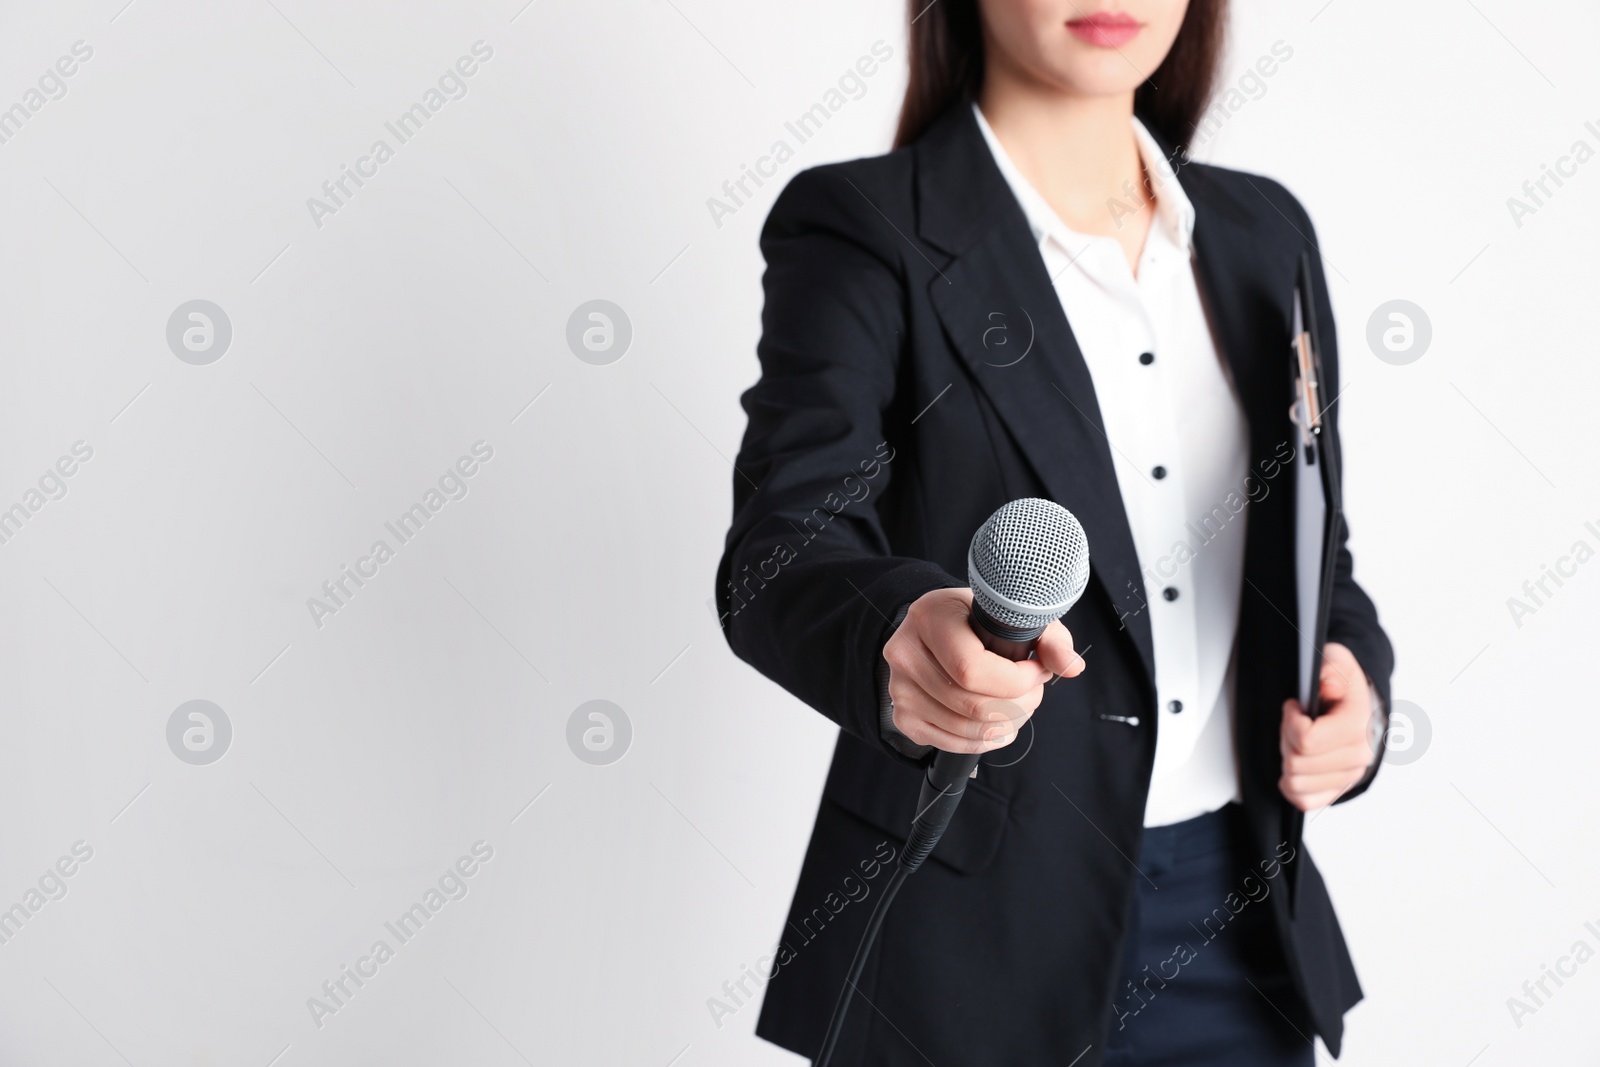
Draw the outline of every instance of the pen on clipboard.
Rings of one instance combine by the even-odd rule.
[[[1301,304],[1301,293],[1297,288],[1294,293],[1293,316],[1293,341],[1296,374],[1294,402],[1291,406],[1290,418],[1300,429],[1302,445],[1305,449],[1308,464],[1315,465],[1317,461],[1316,448],[1322,429],[1322,411],[1313,345]]]

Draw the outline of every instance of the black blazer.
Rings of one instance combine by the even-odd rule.
[[[1043,495],[1071,509],[1086,530],[1093,564],[1090,588],[1064,620],[1089,665],[1082,677],[1052,684],[1023,738],[987,758],[932,861],[907,883],[889,914],[840,1044],[840,1063],[995,1067],[1067,1062],[1091,1045],[1080,1065],[1098,1065],[1111,1021],[1119,954],[1132,899],[1157,723],[1147,596],[1088,370],[1025,219],[964,102],[905,150],[799,173],[776,201],[760,239],[767,263],[759,380],[742,398],[749,422],[734,474],[735,513],[716,584],[726,637],[736,654],[842,728],[788,920],[775,951],[757,1034],[802,1055],[814,1056],[870,908],[914,813],[920,770],[881,739],[875,670],[896,611],[930,590],[965,584],[965,555],[972,532],[1001,503]],[[1279,795],[1281,703],[1297,689],[1293,447],[1288,354],[1291,286],[1300,252],[1312,251],[1318,319],[1324,325],[1325,397],[1340,393],[1333,319],[1311,222],[1294,197],[1274,181],[1191,161],[1177,171],[1196,212],[1194,238],[1203,294],[1250,423],[1252,491],[1240,618],[1236,733],[1243,799],[1260,871],[1271,870],[1269,905],[1296,985],[1323,1040],[1337,1055],[1344,1013],[1362,994],[1322,879],[1299,844],[1293,808]],[[1350,648],[1387,703],[1393,651],[1342,550],[1329,635]],[[1099,716],[1139,717],[1135,727]]]

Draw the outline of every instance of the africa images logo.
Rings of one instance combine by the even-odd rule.
[[[829,120],[852,100],[859,100],[867,94],[868,81],[894,54],[894,48],[881,39],[871,44],[870,55],[863,55],[839,76],[835,85],[826,90],[821,99],[794,119],[784,123],[784,129],[797,145],[803,145],[817,134]],[[734,215],[754,197],[751,182],[757,190],[779,173],[780,168],[795,157],[795,149],[786,138],[776,138],[765,154],[757,157],[753,166],[742,164],[739,177],[723,181],[721,189],[722,197],[712,196],[707,199],[706,206],[716,227],[720,229],[725,218]]]

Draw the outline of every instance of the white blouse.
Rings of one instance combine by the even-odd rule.
[[[1240,797],[1233,732],[1234,656],[1243,576],[1249,455],[1247,421],[1202,305],[1192,254],[1193,208],[1154,139],[1136,118],[1132,128],[1156,197],[1156,210],[1135,275],[1117,238],[1072,232],[1016,168],[975,104],[978,126],[1039,241],[1039,250],[1091,374],[1142,573],[1153,642],[1157,698],[1156,753],[1143,824],[1157,827],[1204,814]],[[1138,207],[1129,196],[1119,211]]]

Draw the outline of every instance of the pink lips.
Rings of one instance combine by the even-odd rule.
[[[1123,12],[1103,12],[1068,21],[1067,27],[1079,39],[1097,47],[1114,48],[1125,44],[1138,34],[1142,27],[1138,21]]]

